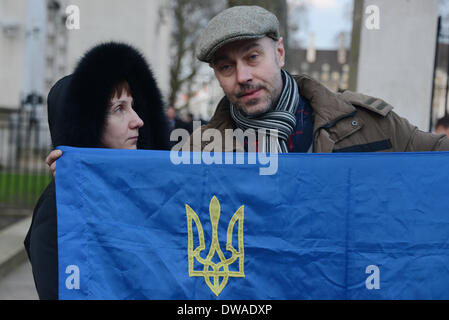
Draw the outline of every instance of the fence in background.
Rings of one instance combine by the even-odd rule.
[[[28,209],[33,208],[39,197],[42,192],[51,180],[51,174],[45,162],[45,158],[51,149],[48,126],[39,122],[21,118],[17,113],[5,121],[0,121],[0,208],[23,209]]]

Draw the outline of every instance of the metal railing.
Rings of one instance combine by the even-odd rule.
[[[35,120],[32,121],[16,114],[5,121],[0,121],[0,208],[25,209],[29,209],[33,208],[39,197],[42,192],[51,180],[51,175],[49,169],[45,163],[45,157],[50,152],[51,146],[48,128],[47,124],[42,124]]]

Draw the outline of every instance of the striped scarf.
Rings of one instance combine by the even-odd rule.
[[[277,145],[277,152],[282,153],[288,153],[288,146],[287,142],[289,137],[293,132],[296,125],[296,113],[299,102],[299,94],[298,87],[294,79],[288,72],[281,69],[284,86],[279,100],[275,109],[260,115],[252,117],[243,115],[235,106],[231,104],[231,115],[237,126],[244,131],[251,129],[256,131],[266,129],[266,138],[259,151],[264,152],[276,152],[276,150],[271,150],[270,146]],[[278,141],[271,141],[275,139]]]

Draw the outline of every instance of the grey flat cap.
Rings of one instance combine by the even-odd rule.
[[[203,31],[199,41],[199,45],[198,49],[197,58],[201,61],[210,63],[216,51],[228,43],[240,40],[251,39],[259,39],[265,36],[278,40],[280,36],[279,31],[279,22],[276,16],[265,9],[258,6],[236,6],[225,10],[216,16],[211,20]]]

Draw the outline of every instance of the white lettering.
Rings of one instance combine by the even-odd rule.
[[[71,5],[66,8],[67,19],[66,20],[66,28],[69,30],[79,30],[80,28],[80,10],[78,6],[74,5]]]
[[[203,151],[203,160],[204,164],[208,165],[215,164],[222,164],[222,137],[219,131],[214,129],[205,130],[202,136],[202,141],[209,142],[211,141],[211,138],[213,138],[213,143],[206,145]]]
[[[245,138],[248,145],[248,152],[243,155],[241,153],[223,152],[223,144],[222,131],[215,129],[208,129],[202,132],[199,121],[193,121],[194,131],[190,138],[187,130],[183,129],[179,129],[173,130],[170,136],[170,141],[176,141],[181,137],[181,141],[176,144],[172,149],[170,153],[170,159],[172,163],[176,165],[183,164],[191,164],[190,153],[191,145],[190,140],[191,138],[194,146],[202,146],[204,141],[207,143],[203,149],[203,152],[192,152],[193,164],[204,164],[208,165],[215,164],[223,164],[223,155],[225,164],[245,164],[245,159],[247,159],[249,164],[257,164],[257,159],[261,166],[268,166],[259,168],[259,175],[273,175],[277,173],[278,169],[278,152],[277,148],[278,130],[269,130],[270,142],[270,153],[266,153],[265,150],[267,135],[267,130],[263,129],[256,131],[252,129],[244,131],[240,129],[226,129],[224,142],[225,150],[233,150],[234,140],[241,147],[245,145]],[[258,143],[256,137],[259,141]]]
[[[370,16],[368,16],[365,22],[365,25],[368,30],[379,30],[380,28],[380,10],[378,6],[374,5],[371,5],[366,8],[365,13]]]
[[[78,266],[74,265],[69,265],[68,267],[67,265],[65,272],[66,274],[70,274],[66,279],[65,284],[67,289],[70,290],[79,290],[80,288],[80,271]]]
[[[374,289],[379,290],[380,288],[380,271],[378,266],[374,265],[370,265],[366,267],[365,273],[368,274],[372,274],[366,279],[365,283],[366,287],[369,291]]]
[[[221,314],[224,315],[230,314],[243,315],[265,314],[267,315],[272,309],[272,305],[222,305]]]
[[[187,304],[185,304],[184,307],[178,307],[177,315],[204,315],[206,319],[208,317],[212,308],[213,307],[195,307],[187,306]]]
[[[193,135],[192,133],[194,145],[202,145],[202,133],[200,127],[201,129],[201,122],[199,121],[193,121]],[[193,155],[193,164],[201,164],[201,153],[199,152],[194,152]]]
[[[265,130],[258,131],[259,141],[262,141],[262,152],[258,153],[259,162],[262,166],[268,164],[268,167],[264,167],[259,169],[260,175],[273,175],[277,173],[278,167],[278,155],[277,144],[276,142],[278,137],[277,130],[269,130],[270,142],[270,150],[271,150],[269,154],[265,153],[265,144],[267,135]]]
[[[179,137],[182,140],[172,147],[170,154],[170,158],[171,162],[175,165],[184,164],[190,164],[190,157],[188,152],[189,148],[188,144],[189,138],[189,132],[184,129],[176,129],[171,132],[170,137],[170,141],[178,141]],[[183,152],[178,152],[181,151]]]

